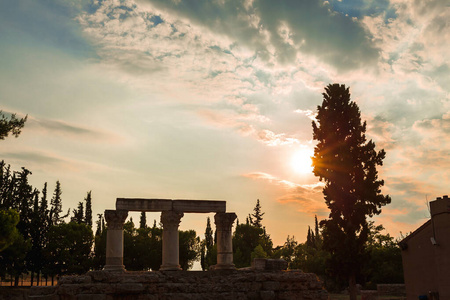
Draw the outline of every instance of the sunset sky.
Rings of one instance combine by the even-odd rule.
[[[94,214],[114,208],[116,197],[226,200],[228,212],[235,212],[242,223],[260,198],[264,217],[263,222],[276,245],[281,245],[289,234],[303,243],[309,225],[314,225],[314,215],[324,219],[328,214],[322,195],[322,185],[303,161],[313,154],[312,123],[326,84],[345,83],[368,125],[367,136],[375,141],[378,150],[383,148],[388,152],[379,176],[386,181],[383,192],[392,196],[392,201],[374,221],[384,225],[393,236],[409,232],[426,221],[429,215],[426,202],[450,193],[450,5],[448,0],[338,0],[321,1],[225,0],[104,0],[84,1],[56,0],[0,1],[0,109],[7,113],[13,112],[29,118],[19,138],[10,137],[1,142],[0,156],[16,170],[25,167],[32,171],[31,184],[40,190],[46,181],[52,193],[57,179],[62,185],[63,209],[75,208],[92,189]],[[200,236],[204,233],[207,215],[185,214],[181,229],[195,229]],[[160,214],[147,215],[149,225]],[[138,213],[133,218],[138,225]]]

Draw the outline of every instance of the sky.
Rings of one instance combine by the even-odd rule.
[[[227,212],[236,212],[242,224],[260,199],[263,213],[263,224],[276,245],[282,245],[288,235],[301,242],[305,241],[308,226],[313,226],[315,214],[321,220],[329,215],[322,194],[323,183],[312,174],[308,159],[313,155],[312,122],[326,86],[331,83],[346,84],[367,123],[367,137],[375,142],[377,150],[385,149],[387,154],[378,176],[386,182],[382,192],[393,199],[374,220],[395,237],[412,231],[429,218],[427,202],[450,193],[450,3],[446,0],[313,0],[309,1],[233,0],[76,0],[18,0],[0,2],[0,110],[29,117],[21,135],[1,140],[0,157],[17,170],[24,167],[32,171],[30,183],[40,190],[47,181],[52,192],[58,179],[62,184],[63,210],[74,208],[92,190],[94,215],[115,207],[117,197],[144,198],[227,200]],[[203,236],[208,214],[184,214],[180,229],[194,229]],[[147,213],[148,224],[159,218],[159,213]],[[139,214],[134,212],[134,220],[138,225]]]

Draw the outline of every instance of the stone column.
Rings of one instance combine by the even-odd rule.
[[[163,211],[161,214],[161,221],[163,225],[162,255],[162,264],[160,268],[161,271],[174,270],[181,270],[179,263],[179,238],[178,229],[180,221],[184,214],[180,212],[170,211]]]
[[[128,215],[128,211],[122,210],[105,210],[105,219],[107,223],[107,236],[106,259],[106,263],[103,270],[110,271],[124,271],[125,269],[123,263],[123,226],[126,219]]]
[[[217,265],[214,266],[214,269],[235,269],[233,261],[232,235],[232,226],[234,221],[237,217],[235,213],[216,213],[214,218],[215,220],[217,235]]]

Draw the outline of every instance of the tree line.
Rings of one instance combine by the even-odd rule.
[[[18,284],[20,275],[30,273],[32,283],[39,284],[41,278],[54,280],[55,276],[66,274],[81,274],[93,267],[92,262],[91,249],[93,244],[92,223],[92,203],[91,192],[87,192],[84,201],[80,201],[77,208],[64,214],[62,208],[62,190],[60,182],[56,182],[53,194],[49,200],[47,182],[40,191],[29,184],[29,177],[32,172],[25,168],[20,171],[12,171],[10,166],[1,160],[0,165],[0,212],[1,224],[0,274],[3,279],[9,275]],[[66,218],[71,215],[70,221],[66,223]]]

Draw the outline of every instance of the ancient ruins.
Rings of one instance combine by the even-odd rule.
[[[178,230],[181,219],[185,213],[216,213],[214,218],[217,232],[217,265],[213,268],[218,269],[234,269],[232,243],[232,226],[234,221],[237,217],[235,213],[226,213],[226,201],[204,200],[182,200],[160,199],[136,199],[118,198],[116,202],[116,210],[105,210],[105,217],[107,224],[107,239],[106,262],[104,270],[111,271],[124,271],[123,260],[123,225],[128,215],[128,211],[151,212],[161,212],[161,223],[163,224],[162,259],[161,271],[181,270],[179,263],[179,241]]]
[[[300,270],[287,270],[287,262],[280,259],[255,259],[252,267],[237,270],[233,264],[232,225],[237,216],[233,213],[226,213],[226,201],[153,199],[134,199],[118,198],[116,202],[116,210],[105,210],[105,218],[107,222],[107,239],[106,262],[103,270],[91,271],[84,275],[76,276],[64,276],[58,280],[58,285],[53,287],[32,287],[26,297],[30,299],[43,300],[105,300],[144,299],[148,300],[201,299],[265,299],[269,300],[282,299],[309,299],[326,300],[329,296],[317,276],[311,273],[304,273]],[[129,211],[161,212],[161,222],[163,226],[162,249],[162,264],[159,271],[128,272],[123,265],[123,227]],[[178,228],[184,213],[216,213],[214,218],[217,234],[217,263],[211,271],[181,271],[179,263],[179,251]]]

